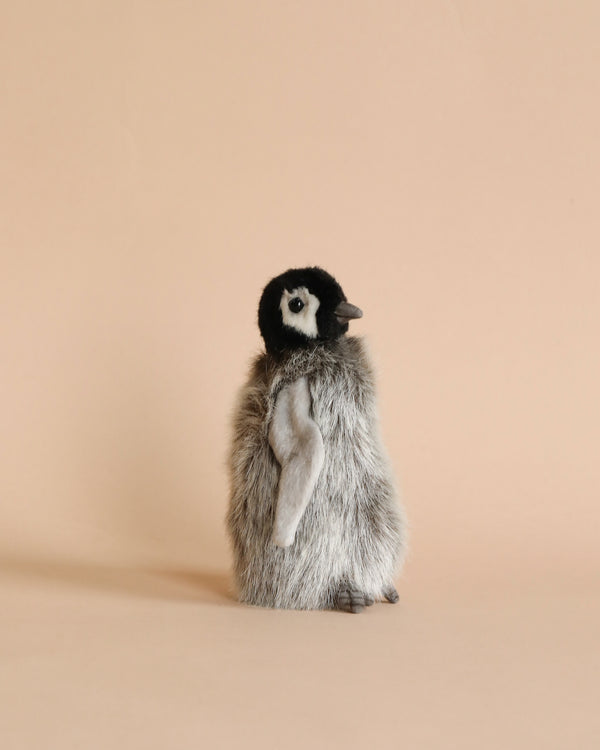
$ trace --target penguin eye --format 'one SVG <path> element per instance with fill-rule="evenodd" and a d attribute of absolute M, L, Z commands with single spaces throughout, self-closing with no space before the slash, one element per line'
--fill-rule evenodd
<path fill-rule="evenodd" d="M 296 313 L 300 312 L 303 309 L 304 305 L 303 301 L 299 297 L 295 297 L 289 301 L 288 306 L 291 312 Z"/>

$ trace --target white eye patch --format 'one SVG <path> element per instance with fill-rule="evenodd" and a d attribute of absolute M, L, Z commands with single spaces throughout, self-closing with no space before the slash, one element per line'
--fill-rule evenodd
<path fill-rule="evenodd" d="M 280 305 L 284 325 L 294 329 L 311 338 L 316 338 L 318 335 L 318 330 L 316 314 L 321 302 L 316 296 L 310 293 L 306 287 L 299 287 L 290 291 L 284 290 L 281 300 Z M 293 312 L 289 306 L 290 301 L 298 299 L 301 300 L 303 307 L 297 312 Z"/>

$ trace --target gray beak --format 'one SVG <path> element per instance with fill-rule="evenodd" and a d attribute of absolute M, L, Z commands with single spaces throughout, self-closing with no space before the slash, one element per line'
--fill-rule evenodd
<path fill-rule="evenodd" d="M 347 322 L 352 319 L 362 318 L 363 312 L 356 306 L 347 302 L 341 302 L 336 308 L 334 312 L 338 322 L 342 324 Z"/>

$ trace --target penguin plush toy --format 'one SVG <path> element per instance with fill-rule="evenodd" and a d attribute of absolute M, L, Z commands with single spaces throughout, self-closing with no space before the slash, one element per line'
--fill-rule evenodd
<path fill-rule="evenodd" d="M 233 546 L 235 578 L 240 601 L 265 607 L 297 609 L 336 609 L 356 613 L 377 601 L 397 602 L 393 580 L 404 551 L 404 523 L 379 435 L 372 370 L 361 338 L 346 336 L 349 320 L 363 316 L 359 308 L 349 303 L 336 279 L 318 267 L 289 270 L 268 282 L 260 300 L 258 320 L 266 351 L 255 359 L 235 410 L 229 463 L 231 488 L 227 525 Z"/>

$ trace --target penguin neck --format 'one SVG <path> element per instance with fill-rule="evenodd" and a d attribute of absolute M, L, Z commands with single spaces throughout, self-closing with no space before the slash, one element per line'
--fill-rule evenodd
<path fill-rule="evenodd" d="M 296 347 L 277 354 L 267 353 L 266 358 L 267 370 L 274 379 L 290 382 L 302 376 L 306 376 L 327 366 L 339 361 L 345 357 L 352 337 L 343 336 L 332 341 L 318 342 L 301 347 Z"/>

